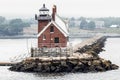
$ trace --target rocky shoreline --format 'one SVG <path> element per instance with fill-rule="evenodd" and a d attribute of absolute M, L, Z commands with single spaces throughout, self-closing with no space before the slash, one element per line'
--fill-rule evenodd
<path fill-rule="evenodd" d="M 111 63 L 111 61 L 102 59 L 103 58 L 98 58 L 82 59 L 69 59 L 69 58 L 65 60 L 59 60 L 61 61 L 57 60 L 49 61 L 45 62 L 47 61 L 42 61 L 38 58 L 34 59 L 27 60 L 26 58 L 26 60 L 16 64 L 10 68 L 10 70 L 15 71 L 31 72 L 98 72 L 98 71 L 100 72 L 105 71 L 118 69 L 119 67 L 116 65 Z"/>
<path fill-rule="evenodd" d="M 71 55 L 62 57 L 30 57 L 20 62 L 15 64 L 11 67 L 9 69 L 13 71 L 31 72 L 100 72 L 105 71 L 118 69 L 120 67 L 115 64 L 111 64 L 113 63 L 109 60 L 107 60 L 100 58 L 98 54 L 102 51 L 103 51 L 103 49 L 106 39 L 106 37 L 100 36 L 98 37 L 96 37 L 86 40 L 79 44 L 75 46 L 74 51 L 75 52 Z"/>

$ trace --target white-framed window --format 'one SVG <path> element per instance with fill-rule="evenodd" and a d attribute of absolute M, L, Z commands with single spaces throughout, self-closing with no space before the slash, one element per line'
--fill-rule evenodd
<path fill-rule="evenodd" d="M 43 35 L 43 40 L 46 40 L 46 35 Z"/>

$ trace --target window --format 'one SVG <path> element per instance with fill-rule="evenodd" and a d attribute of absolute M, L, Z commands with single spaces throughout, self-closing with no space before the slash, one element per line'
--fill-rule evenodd
<path fill-rule="evenodd" d="M 50 28 L 50 32 L 54 32 L 54 27 L 52 25 Z"/>
<path fill-rule="evenodd" d="M 54 39 L 54 43 L 59 43 L 59 37 L 55 37 Z"/>
<path fill-rule="evenodd" d="M 43 36 L 43 40 L 46 40 L 46 36 L 44 34 Z"/>

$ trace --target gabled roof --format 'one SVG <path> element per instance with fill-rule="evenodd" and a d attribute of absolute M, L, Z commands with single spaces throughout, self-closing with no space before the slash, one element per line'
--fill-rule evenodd
<path fill-rule="evenodd" d="M 55 15 L 55 21 L 52 20 L 52 21 L 48 23 L 48 25 L 43 28 L 41 32 L 38 32 L 40 33 L 36 36 L 39 37 L 51 24 L 55 25 L 64 35 L 66 37 L 69 35 L 67 27 L 67 24 L 57 15 Z"/>
<path fill-rule="evenodd" d="M 55 16 L 55 20 L 56 24 L 58 24 L 61 29 L 65 31 L 66 34 L 69 34 L 68 29 L 68 23 L 65 22 L 60 16 L 56 14 Z"/>

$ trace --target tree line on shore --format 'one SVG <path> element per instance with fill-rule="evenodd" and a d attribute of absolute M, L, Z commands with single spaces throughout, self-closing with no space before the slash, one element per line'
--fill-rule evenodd
<path fill-rule="evenodd" d="M 107 28 L 111 26 L 112 25 L 120 25 L 120 17 L 105 17 L 95 18 L 91 18 L 81 17 L 76 19 L 76 18 L 73 17 L 69 19 L 70 23 L 69 21 L 69 26 L 71 27 L 75 27 L 75 21 L 74 23 L 75 20 L 80 21 L 79 26 L 77 26 L 81 29 L 86 29 L 91 30 L 95 29 L 96 25 L 95 26 L 95 21 L 103 21 L 104 22 L 104 26 L 103 27 Z"/>
<path fill-rule="evenodd" d="M 5 17 L 1 16 L 0 17 L 0 36 L 12 36 L 22 34 L 21 32 L 22 32 L 24 27 L 30 27 L 31 22 L 30 21 L 26 21 L 19 18 L 7 20 Z"/>

